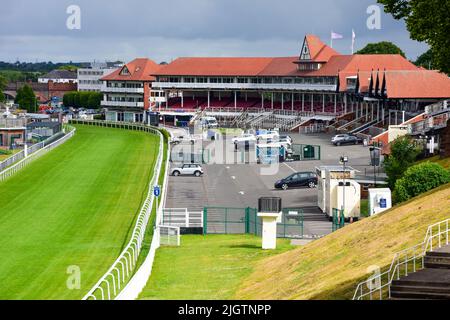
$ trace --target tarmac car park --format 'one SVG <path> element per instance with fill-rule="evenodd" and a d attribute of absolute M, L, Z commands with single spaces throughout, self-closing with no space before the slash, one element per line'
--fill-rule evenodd
<path fill-rule="evenodd" d="M 259 197 L 282 197 L 283 207 L 289 211 L 296 211 L 300 209 L 313 220 L 305 220 L 304 231 L 305 236 L 321 236 L 331 232 L 331 225 L 326 216 L 318 208 L 318 193 L 316 188 L 304 187 L 290 187 L 286 190 L 274 188 L 274 182 L 299 172 L 314 172 L 316 167 L 323 165 L 338 165 L 340 153 L 330 143 L 332 136 L 324 133 L 316 134 L 309 134 L 289 133 L 293 143 L 304 145 L 320 145 L 322 157 L 310 160 L 286 162 L 275 165 L 276 171 L 267 175 L 262 172 L 275 164 L 258 164 L 256 158 L 252 156 L 256 149 L 257 144 L 245 153 L 242 148 L 236 151 L 236 146 L 232 141 L 233 137 L 224 138 L 230 143 L 225 143 L 223 151 L 225 159 L 222 161 L 216 157 L 213 161 L 202 164 L 204 174 L 199 177 L 192 175 L 183 176 L 183 180 L 170 175 L 166 208 L 186 208 L 193 211 L 200 211 L 205 207 L 227 207 L 240 208 L 253 207 L 257 205 Z M 342 151 L 351 154 L 349 165 L 355 168 L 360 172 L 371 169 L 369 151 L 361 145 L 342 146 Z M 216 142 L 204 140 L 202 144 L 204 148 Z M 177 163 L 172 163 L 172 168 L 179 167 Z M 241 154 L 245 154 L 244 162 L 241 158 Z"/>

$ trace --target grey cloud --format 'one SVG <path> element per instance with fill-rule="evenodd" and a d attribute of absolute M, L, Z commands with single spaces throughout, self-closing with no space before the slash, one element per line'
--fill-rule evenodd
<path fill-rule="evenodd" d="M 173 57 L 189 55 L 241 55 L 245 56 L 296 55 L 303 37 L 306 33 L 315 33 L 328 43 L 331 29 L 345 35 L 346 39 L 335 42 L 335 48 L 343 53 L 349 53 L 352 27 L 357 32 L 359 48 L 369 42 L 388 40 L 398 43 L 412 59 L 427 49 L 425 45 L 411 41 L 403 23 L 394 20 L 389 16 L 383 14 L 381 31 L 371 31 L 366 28 L 366 8 L 376 0 L 323 0 L 319 1 L 291 0 L 185 0 L 146 1 L 130 0 L 125 1 L 89 0 L 2 0 L 2 18 L 0 22 L 0 59 L 7 60 L 18 58 L 23 59 L 61 60 L 66 59 L 75 60 L 110 59 L 120 56 L 127 60 L 137 56 L 147 56 L 160 60 L 167 60 Z M 80 5 L 82 12 L 82 30 L 69 31 L 65 26 L 67 16 L 66 7 L 72 4 Z"/>

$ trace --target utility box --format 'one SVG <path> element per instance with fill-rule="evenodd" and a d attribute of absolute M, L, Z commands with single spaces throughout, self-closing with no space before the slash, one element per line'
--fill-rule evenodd
<path fill-rule="evenodd" d="M 360 185 L 354 180 L 355 176 L 356 170 L 350 167 L 343 168 L 342 166 L 322 166 L 316 168 L 316 172 L 318 179 L 318 206 L 327 216 L 331 218 L 333 213 L 333 209 L 341 209 L 344 205 L 344 209 L 345 218 L 360 218 L 360 206 L 361 192 Z"/>
<path fill-rule="evenodd" d="M 383 212 L 391 208 L 392 208 L 392 199 L 391 190 L 388 188 L 381 188 L 379 189 L 370 189 L 368 190 L 369 194 L 369 214 L 370 216 L 378 214 Z"/>

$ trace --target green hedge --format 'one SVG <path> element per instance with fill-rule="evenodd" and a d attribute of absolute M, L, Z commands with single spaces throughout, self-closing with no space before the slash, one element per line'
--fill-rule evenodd
<path fill-rule="evenodd" d="M 394 190 L 394 198 L 395 202 L 403 202 L 428 191 L 445 184 L 450 183 L 450 172 L 437 164 L 429 162 L 426 162 L 409 168 L 401 179 L 397 180 Z"/>

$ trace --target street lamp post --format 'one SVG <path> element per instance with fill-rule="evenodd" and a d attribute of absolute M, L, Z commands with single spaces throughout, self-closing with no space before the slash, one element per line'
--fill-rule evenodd
<path fill-rule="evenodd" d="M 374 186 L 375 188 L 377 183 L 376 174 L 376 167 L 379 166 L 379 162 L 380 154 L 379 154 L 381 149 L 378 147 L 373 146 L 369 149 L 370 151 L 372 164 L 374 171 Z"/>
<path fill-rule="evenodd" d="M 346 156 L 341 156 L 340 160 L 340 164 L 341 162 L 343 166 L 343 176 L 342 174 L 343 180 L 343 197 L 342 210 L 342 214 L 345 214 L 345 189 L 346 183 L 345 179 L 346 169 L 346 165 L 348 162 L 348 157 Z"/>

